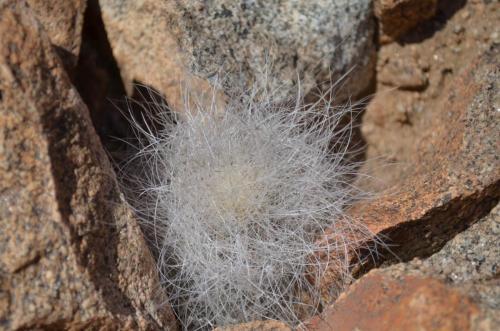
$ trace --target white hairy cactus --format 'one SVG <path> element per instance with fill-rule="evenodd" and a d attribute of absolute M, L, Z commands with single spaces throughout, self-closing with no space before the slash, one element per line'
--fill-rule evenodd
<path fill-rule="evenodd" d="M 304 105 L 300 98 L 289 105 L 273 104 L 272 98 L 259 95 L 259 103 L 253 97 L 241 98 L 219 110 L 215 104 L 209 107 L 198 106 L 191 100 L 182 115 L 172 115 L 160 105 L 156 105 L 156 114 L 153 119 L 161 124 L 162 129 L 155 131 L 149 126 L 139 128 L 141 145 L 135 159 L 141 168 L 134 180 L 139 189 L 132 203 L 148 229 L 158 252 L 158 268 L 179 319 L 186 329 L 202 329 L 254 320 L 279 319 L 294 325 L 299 322 L 299 312 L 314 313 L 320 301 L 319 282 L 324 271 L 331 266 L 340 277 L 348 277 L 349 265 L 347 253 L 356 245 L 370 236 L 366 228 L 345 216 L 345 211 L 359 192 L 349 183 L 355 167 L 344 162 L 353 124 L 340 127 L 339 122 L 353 114 L 353 107 L 332 107 L 326 98 L 313 105 Z M 327 232 L 329 240 L 320 240 Z"/>

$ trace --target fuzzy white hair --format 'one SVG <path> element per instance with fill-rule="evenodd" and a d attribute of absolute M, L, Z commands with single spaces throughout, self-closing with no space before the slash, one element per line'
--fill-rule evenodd
<path fill-rule="evenodd" d="M 355 167 L 345 159 L 352 129 L 352 121 L 343 127 L 338 124 L 347 117 L 353 117 L 353 106 L 332 107 L 327 97 L 311 105 L 304 105 L 302 99 L 287 105 L 273 103 L 271 97 L 261 96 L 240 98 L 220 109 L 214 103 L 207 107 L 188 101 L 183 115 L 171 114 L 160 105 L 155 105 L 157 112 L 152 121 L 160 121 L 162 130 L 154 130 L 151 125 L 139 126 L 141 146 L 134 158 L 141 168 L 134 180 L 140 191 L 132 203 L 152 235 L 158 254 L 158 266 L 162 281 L 167 287 L 178 318 L 186 329 L 200 329 L 262 319 L 277 319 L 293 324 L 300 323 L 301 312 L 315 313 L 320 301 L 320 281 L 324 270 L 333 267 L 342 280 L 334 291 L 339 291 L 349 276 L 349 253 L 352 247 L 372 236 L 366 228 L 346 216 L 345 210 L 359 193 L 350 183 Z M 320 240 L 327 232 L 329 240 Z"/>

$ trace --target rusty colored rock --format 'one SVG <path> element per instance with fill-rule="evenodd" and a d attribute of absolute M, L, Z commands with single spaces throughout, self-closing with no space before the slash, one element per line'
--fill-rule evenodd
<path fill-rule="evenodd" d="M 232 326 L 216 328 L 214 331 L 257 331 L 255 330 L 264 331 L 290 331 L 292 330 L 289 326 L 282 322 L 271 320 L 266 321 L 255 321 Z"/>
<path fill-rule="evenodd" d="M 310 331 L 333 330 L 443 330 L 456 330 L 465 331 L 470 330 L 493 331 L 500 322 L 500 288 L 498 264 L 500 249 L 498 245 L 498 236 L 500 232 L 500 204 L 488 215 L 446 244 L 441 251 L 424 260 L 416 259 L 408 263 L 402 263 L 385 268 L 372 271 L 353 284 L 349 290 L 340 296 L 333 306 L 327 308 L 322 314 L 307 321 L 306 325 Z"/>
<path fill-rule="evenodd" d="M 376 0 L 374 3 L 375 14 L 379 21 L 380 40 L 384 43 L 394 40 L 421 22 L 435 15 L 437 7 L 437 0 Z"/>
<path fill-rule="evenodd" d="M 461 330 L 465 331 L 470 330 L 473 321 L 481 316 L 481 311 L 470 299 L 454 289 L 449 288 L 443 282 L 430 278 L 411 276 L 404 276 L 396 279 L 379 270 L 371 272 L 354 284 L 345 294 L 341 295 L 333 307 L 328 308 L 323 314 L 312 319 L 306 323 L 308 331 L 324 331 L 331 330 L 342 331 L 361 330 L 366 331 L 403 330 L 408 331 L 429 330 L 456 331 Z"/>
<path fill-rule="evenodd" d="M 121 197 L 109 162 L 92 127 L 88 111 L 73 87 L 41 26 L 24 1 L 11 0 L 0 3 L 0 137 L 0 217 L 1 221 L 0 242 L 0 324 L 2 329 L 11 330 L 58 329 L 158 330 L 176 329 L 175 319 L 160 289 L 153 260 L 145 243 L 138 225 Z M 165 303 L 158 309 L 157 302 Z"/>
<path fill-rule="evenodd" d="M 493 47 L 463 71 L 449 87 L 446 97 L 437 106 L 436 110 L 429 114 L 432 118 L 421 128 L 413 146 L 407 146 L 413 151 L 412 166 L 405 177 L 394 187 L 394 192 L 362 206 L 354 211 L 375 232 L 388 236 L 394 245 L 398 245 L 397 251 L 400 258 L 406 260 L 418 256 L 427 256 L 440 249 L 447 241 L 491 210 L 500 197 L 500 169 L 498 160 L 500 123 L 497 110 L 500 91 L 499 84 L 500 72 L 498 72 L 500 47 Z"/>
<path fill-rule="evenodd" d="M 37 18 L 42 24 L 50 39 L 52 44 L 55 46 L 59 56 L 65 61 L 65 63 L 72 67 L 76 65 L 80 49 L 82 37 L 81 35 L 85 10 L 86 8 L 87 0 L 58 0 L 54 1 L 34 0 L 28 0 L 27 2 L 35 14 Z"/>
<path fill-rule="evenodd" d="M 383 237 L 395 253 L 383 252 L 379 259 L 388 261 L 409 260 L 415 257 L 426 257 L 436 252 L 449 240 L 489 212 L 500 198 L 500 170 L 498 156 L 500 141 L 500 121 L 498 121 L 498 107 L 500 72 L 498 71 L 500 47 L 492 45 L 492 48 L 463 71 L 449 87 L 446 96 L 431 114 L 432 118 L 416 131 L 415 144 L 406 148 L 412 150 L 411 168 L 395 185 L 392 191 L 370 202 L 360 203 L 351 210 L 351 215 L 365 224 L 377 235 Z M 323 279 L 325 291 L 338 280 L 335 270 L 329 270 Z M 352 270 L 356 274 L 362 270 L 359 265 Z M 371 265 L 372 259 L 366 259 L 367 264 Z"/>
<path fill-rule="evenodd" d="M 426 88 L 428 84 L 428 79 L 416 60 L 410 57 L 404 57 L 393 51 L 387 57 L 387 63 L 380 68 L 377 77 L 378 81 L 383 84 L 405 90 L 422 90 Z M 379 57 L 383 57 L 386 49 L 384 47 L 379 53 Z"/>

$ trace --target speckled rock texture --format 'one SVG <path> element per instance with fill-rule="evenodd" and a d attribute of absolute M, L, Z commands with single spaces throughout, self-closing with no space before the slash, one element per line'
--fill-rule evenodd
<path fill-rule="evenodd" d="M 181 111 L 185 108 L 185 97 L 184 90 L 188 85 L 191 92 L 204 103 L 206 93 L 207 98 L 211 98 L 213 90 L 207 80 L 192 75 L 187 68 L 186 55 L 180 48 L 175 35 L 169 31 L 174 28 L 169 8 L 173 5 L 173 1 L 139 0 L 100 0 L 99 3 L 108 38 L 111 45 L 113 54 L 119 67 L 123 82 L 128 94 L 132 95 L 133 83 L 145 84 L 152 87 L 167 97 L 168 104 L 171 108 Z"/>
<path fill-rule="evenodd" d="M 292 331 L 292 329 L 284 323 L 277 321 L 271 320 L 266 321 L 257 321 L 246 323 L 241 324 L 234 326 L 232 326 L 217 328 L 213 331 L 252 331 L 256 330 L 263 331 Z"/>
<path fill-rule="evenodd" d="M 336 330 L 403 330 L 407 331 L 418 330 L 436 330 L 463 331 L 472 330 L 491 331 L 496 330 L 500 322 L 500 284 L 499 280 L 500 270 L 498 264 L 500 257 L 498 238 L 500 234 L 500 205 L 496 206 L 490 214 L 446 244 L 441 251 L 424 260 L 416 259 L 408 263 L 402 263 L 383 269 L 373 270 L 351 286 L 347 292 L 341 295 L 334 305 L 326 309 L 322 315 L 309 320 L 306 324 L 309 331 Z"/>
<path fill-rule="evenodd" d="M 364 217 L 374 230 L 384 229 L 383 233 L 387 234 L 402 246 L 398 250 L 399 257 L 404 259 L 412 256 L 423 256 L 431 254 L 442 247 L 445 242 L 490 210 L 500 198 L 500 169 L 498 165 L 498 148 L 500 144 L 500 137 L 496 134 L 500 129 L 498 108 L 500 95 L 499 82 L 500 47 L 493 43 L 491 48 L 461 71 L 431 114 L 432 122 L 425 123 L 426 127 L 421 127 L 421 134 L 410 148 L 414 149 L 413 166 L 406 177 L 394 189 L 395 193 L 380 199 L 366 206 Z M 375 215 L 382 210 L 384 216 L 380 218 Z"/>
<path fill-rule="evenodd" d="M 72 68 L 77 64 L 81 43 L 81 35 L 85 10 L 87 4 L 87 0 L 55 0 L 50 1 L 36 0 L 27 0 L 28 4 L 35 14 L 37 18 L 42 24 L 57 52 L 67 67 Z"/>
<path fill-rule="evenodd" d="M 378 179 L 388 191 L 374 190 L 381 195 L 353 207 L 349 212 L 388 242 L 391 253 L 381 247 L 374 261 L 366 251 L 357 252 L 368 259 L 353 259 L 353 275 L 359 279 L 343 295 L 332 295 L 328 287 L 339 279 L 333 269 L 324 278 L 325 302 L 336 302 L 297 330 L 496 330 L 500 324 L 499 239 L 500 231 L 500 145 L 499 94 L 500 40 L 498 1 L 474 0 L 362 0 L 350 1 L 174 0 L 164 1 L 142 0 L 0 0 L 0 330 L 178 330 L 178 325 L 158 280 L 153 259 L 135 219 L 121 196 L 109 158 L 100 143 L 105 143 L 110 154 L 121 148 L 109 137 L 128 133 L 129 126 L 106 100 L 133 94 L 132 82 L 142 82 L 163 93 L 174 110 L 184 108 L 183 89 L 186 85 L 201 99 L 212 97 L 212 85 L 221 82 L 225 95 L 215 94 L 222 101 L 236 89 L 252 86 L 282 87 L 285 92 L 300 78 L 304 95 L 318 82 L 337 78 L 355 66 L 339 97 L 361 93 L 372 80 L 375 46 L 377 42 L 375 94 L 367 106 L 361 128 L 367 144 L 366 158 L 388 160 L 379 171 L 367 162 L 360 171 Z M 256 321 L 220 330 L 289 330 L 294 327 L 276 321 Z M 374 41 L 374 13 L 379 22 L 379 41 Z M 218 81 L 214 80 L 220 70 L 227 74 Z M 368 191 L 373 184 L 358 182 Z M 86 108 L 93 110 L 93 123 Z"/>
<path fill-rule="evenodd" d="M 500 46 L 492 44 L 491 48 L 462 71 L 445 93 L 446 97 L 441 100 L 426 127 L 421 127 L 414 145 L 406 148 L 414 148 L 413 166 L 404 178 L 395 184 L 391 191 L 372 201 L 357 205 L 351 211 L 351 215 L 365 223 L 376 234 L 382 237 L 395 253 L 381 251 L 380 259 L 385 261 L 410 260 L 415 257 L 426 257 L 441 249 L 447 241 L 489 212 L 500 198 L 500 170 L 498 157 L 500 124 L 498 117 L 500 71 L 499 73 Z M 325 290 L 336 280 L 335 270 L 324 278 Z M 372 266 L 373 259 L 368 258 L 365 262 Z M 356 266 L 352 272 L 359 272 Z"/>
<path fill-rule="evenodd" d="M 166 302 L 159 287 L 153 260 L 146 246 L 139 228 L 126 205 L 122 202 L 111 167 L 95 133 L 86 108 L 67 77 L 60 60 L 54 52 L 48 37 L 23 0 L 0 1 L 0 180 L 2 184 L 0 190 L 0 330 L 160 330 L 177 329 L 170 308 L 166 304 L 158 308 L 156 304 Z"/>
<path fill-rule="evenodd" d="M 219 77 L 218 84 L 228 94 L 253 87 L 275 89 L 280 88 L 284 99 L 291 90 L 295 95 L 297 78 L 301 79 L 302 93 L 307 93 L 319 82 L 330 81 L 334 82 L 344 74 L 352 70 L 338 95 L 339 99 L 358 94 L 367 88 L 373 76 L 375 48 L 373 40 L 375 26 L 370 0 L 300 1 L 246 1 L 218 0 L 209 2 L 198 0 L 178 0 L 166 2 L 147 0 L 102 0 L 101 4 L 104 21 L 113 50 L 126 81 L 138 80 L 154 87 L 165 94 L 170 105 L 179 106 L 179 86 L 192 72 L 198 79 L 189 88 L 193 90 L 207 82 L 214 83 L 215 77 Z"/>
<path fill-rule="evenodd" d="M 497 205 L 488 215 L 465 231 L 459 234 L 449 242 L 437 253 L 426 259 L 415 259 L 408 263 L 398 264 L 387 269 L 395 274 L 414 274 L 437 278 L 456 288 L 469 296 L 476 302 L 486 307 L 497 311 L 497 319 L 500 323 L 500 247 L 498 239 L 500 238 L 500 205 Z"/>

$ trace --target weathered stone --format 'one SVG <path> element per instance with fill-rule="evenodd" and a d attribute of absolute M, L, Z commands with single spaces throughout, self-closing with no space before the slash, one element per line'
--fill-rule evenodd
<path fill-rule="evenodd" d="M 167 97 L 169 107 L 178 110 L 184 109 L 184 88 L 189 87 L 202 101 L 206 97 L 212 97 L 212 89 L 208 81 L 191 75 L 187 69 L 185 55 L 180 49 L 175 36 L 169 32 L 172 24 L 168 8 L 170 2 L 162 2 L 150 0 L 132 1 L 99 0 L 103 19 L 110 44 L 121 73 L 122 78 L 128 93 L 132 94 L 134 82 L 149 85 Z"/>
<path fill-rule="evenodd" d="M 373 33 L 375 29 L 370 0 L 302 1 L 248 1 L 240 2 L 221 0 L 209 2 L 198 0 L 178 0 L 165 3 L 150 0 L 136 1 L 101 0 L 103 17 L 113 50 L 126 81 L 130 82 L 135 79 L 152 86 L 166 95 L 169 104 L 180 107 L 179 85 L 186 81 L 188 71 L 200 77 L 194 83 L 188 81 L 188 88 L 195 91 L 200 86 L 206 86 L 218 73 L 226 92 L 254 87 L 275 89 L 280 87 L 282 92 L 289 92 L 300 76 L 302 92 L 307 93 L 320 82 L 335 81 L 353 68 L 338 98 L 355 95 L 367 88 L 373 75 L 374 55 Z"/>
<path fill-rule="evenodd" d="M 408 263 L 402 263 L 383 269 L 373 270 L 350 287 L 348 291 L 340 296 L 333 306 L 327 308 L 321 316 L 316 316 L 305 323 L 308 330 L 398 330 L 494 330 L 500 322 L 500 287 L 498 262 L 500 258 L 500 249 L 498 245 L 498 237 L 500 233 L 500 205 L 496 206 L 490 214 L 446 244 L 441 251 L 424 260 L 416 259 Z"/>
<path fill-rule="evenodd" d="M 405 37 L 413 41 L 383 45 L 379 51 L 377 67 L 377 92 L 368 105 L 362 121 L 362 130 L 367 146 L 366 156 L 369 163 L 376 163 L 373 167 L 362 169 L 376 179 L 367 189 L 371 191 L 380 192 L 387 187 L 398 186 L 411 173 L 416 161 L 416 147 L 422 136 L 443 112 L 443 101 L 450 93 L 450 87 L 463 72 L 493 45 L 492 41 L 481 36 L 489 36 L 496 27 L 492 23 L 500 20 L 500 11 L 494 9 L 497 3 L 485 3 L 481 1 L 467 2 L 466 6 L 461 6 L 462 1 L 445 0 L 440 3 L 440 16 L 420 26 Z M 426 87 L 393 89 L 402 79 L 399 75 L 416 78 L 425 76 L 428 82 Z M 457 26 L 468 27 L 458 34 L 454 31 Z M 453 87 L 458 98 L 462 88 Z M 409 76 L 404 72 L 398 72 L 397 68 L 408 69 Z M 418 39 L 421 35 L 428 36 L 432 34 L 430 38 Z M 457 46 L 461 48 L 460 52 L 453 51 Z M 372 160 L 383 160 L 379 163 Z"/>
<path fill-rule="evenodd" d="M 386 51 L 387 48 L 383 48 L 379 53 L 379 57 L 386 57 L 387 61 L 386 65 L 381 66 L 381 70 L 377 74 L 377 78 L 380 83 L 406 90 L 422 90 L 426 88 L 428 83 L 428 79 L 422 69 L 414 58 L 403 56 L 393 49 L 392 48 L 388 55 Z"/>
<path fill-rule="evenodd" d="M 395 183 L 394 193 L 388 193 L 373 201 L 360 203 L 351 210 L 351 215 L 365 224 L 376 234 L 383 237 L 394 253 L 382 252 L 380 260 L 393 261 L 401 260 L 408 261 L 415 257 L 426 257 L 436 252 L 449 240 L 472 224 L 491 210 L 500 197 L 500 171 L 498 154 L 500 123 L 498 119 L 499 91 L 499 46 L 494 47 L 462 72 L 448 89 L 447 96 L 438 106 L 438 111 L 432 112 L 432 118 L 419 129 L 414 146 L 406 146 L 412 150 L 411 168 L 405 176 Z M 338 279 L 335 270 L 331 270 L 325 275 L 323 288 L 327 289 Z M 359 272 L 359 268 L 354 268 L 353 273 Z M 365 261 L 371 264 L 372 258 Z"/>
<path fill-rule="evenodd" d="M 474 320 L 481 317 L 480 309 L 465 296 L 456 290 L 448 288 L 444 283 L 434 279 L 411 276 L 406 276 L 396 279 L 389 276 L 380 271 L 372 271 L 351 287 L 349 291 L 341 296 L 333 307 L 327 309 L 321 317 L 316 317 L 307 323 L 307 329 L 311 331 L 336 330 L 336 331 L 359 330 L 369 331 L 398 330 L 412 331 L 423 330 L 461 330 L 465 331 L 472 330 L 471 326 Z"/>
<path fill-rule="evenodd" d="M 256 330 L 263 331 L 291 331 L 292 329 L 284 323 L 282 322 L 271 320 L 266 321 L 257 321 L 246 323 L 241 324 L 233 326 L 216 328 L 214 331 L 252 331 Z"/>
<path fill-rule="evenodd" d="M 398 245 L 398 256 L 404 260 L 417 256 L 426 256 L 438 250 L 457 233 L 463 230 L 490 210 L 500 198 L 500 170 L 498 156 L 500 137 L 496 134 L 500 129 L 497 112 L 500 95 L 498 83 L 500 75 L 498 70 L 500 47 L 492 45 L 492 48 L 463 71 L 449 87 L 446 97 L 437 106 L 438 111 L 431 112 L 429 122 L 423 122 L 416 143 L 408 148 L 412 150 L 411 168 L 405 177 L 396 185 L 397 194 L 390 194 L 360 207 L 358 211 L 375 232 L 387 235 Z"/>
<path fill-rule="evenodd" d="M 498 277 L 500 273 L 500 267 L 498 263 L 500 259 L 500 248 L 498 241 L 500 234 L 500 205 L 497 205 L 488 215 L 465 231 L 459 234 L 449 242 L 437 253 L 426 259 L 422 260 L 417 258 L 408 263 L 399 264 L 389 268 L 393 274 L 415 274 L 438 278 L 450 285 L 456 286 L 458 290 L 469 296 L 476 302 L 488 308 L 496 309 L 500 315 L 500 281 Z"/>
<path fill-rule="evenodd" d="M 175 319 L 160 289 L 153 261 L 136 222 L 120 196 L 112 169 L 94 131 L 86 108 L 73 87 L 42 28 L 24 1 L 11 0 L 0 3 L 0 151 L 0 217 L 1 221 L 0 242 L 0 327 L 7 330 L 63 329 L 80 330 L 86 329 L 101 330 L 107 329 L 142 330 L 176 329 Z M 159 301 L 165 304 L 159 308 L 155 307 Z"/>
<path fill-rule="evenodd" d="M 45 30 L 48 34 L 52 44 L 55 46 L 59 56 L 64 60 L 67 65 L 72 66 L 76 65 L 80 49 L 81 41 L 81 35 L 87 0 L 58 0 L 54 1 L 34 0 L 27 0 L 28 4 L 33 10 L 37 18 L 42 24 Z"/>
<path fill-rule="evenodd" d="M 428 19 L 435 15 L 437 7 L 437 0 L 375 0 L 374 4 L 375 14 L 379 21 L 380 38 L 382 42 L 388 42 L 398 38 L 400 36 L 424 20 Z"/>

